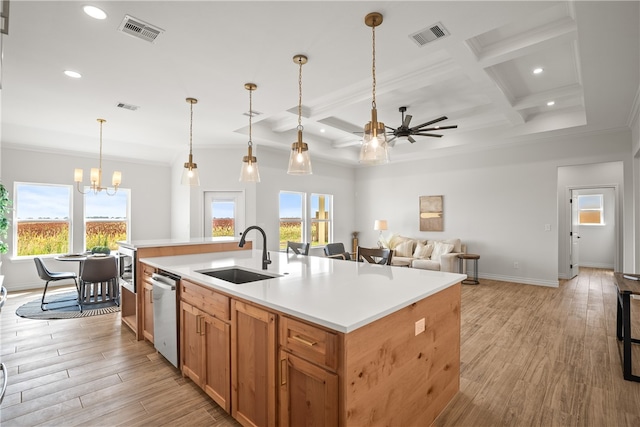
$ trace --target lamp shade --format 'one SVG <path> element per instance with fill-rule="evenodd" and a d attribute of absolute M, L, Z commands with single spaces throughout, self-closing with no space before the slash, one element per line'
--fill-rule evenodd
<path fill-rule="evenodd" d="M 386 230 L 388 229 L 387 220 L 375 220 L 374 225 L 374 230 L 380 230 L 378 231 Z"/>
<path fill-rule="evenodd" d="M 196 169 L 195 164 L 193 168 L 184 167 L 181 182 L 182 185 L 195 186 L 199 186 L 200 184 L 199 176 L 197 168 Z"/>
<path fill-rule="evenodd" d="M 247 160 L 249 156 L 245 156 L 242 164 L 240 176 L 240 181 L 245 182 L 260 182 L 260 178 L 258 166 L 255 156 L 252 161 Z"/>
<path fill-rule="evenodd" d="M 377 122 L 375 131 L 372 130 L 372 122 L 370 122 L 365 126 L 363 142 L 361 148 L 359 160 L 361 163 L 370 165 L 385 164 L 389 162 L 389 154 L 387 141 L 383 123 Z"/>
<path fill-rule="evenodd" d="M 312 170 L 310 157 L 307 144 L 301 141 L 293 144 L 290 153 L 289 165 L 287 173 L 293 175 L 308 175 L 312 174 Z M 301 139 L 301 131 L 299 131 L 299 139 Z"/>

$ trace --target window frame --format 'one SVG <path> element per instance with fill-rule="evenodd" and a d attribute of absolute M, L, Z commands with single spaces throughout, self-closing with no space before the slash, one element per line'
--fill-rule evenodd
<path fill-rule="evenodd" d="M 203 229 L 203 237 L 207 238 L 211 238 L 215 240 L 226 240 L 238 238 L 245 228 L 245 193 L 243 189 L 242 191 L 204 191 L 203 196 L 203 216 L 204 220 Z M 213 213 L 210 206 L 217 201 L 234 202 L 234 236 L 227 236 L 213 237 Z"/>
<path fill-rule="evenodd" d="M 73 232 L 74 228 L 73 215 L 73 206 L 74 186 L 65 184 L 40 183 L 35 182 L 14 181 L 14 188 L 12 224 L 13 224 L 12 240 L 11 259 L 28 259 L 40 256 L 53 256 L 71 252 L 73 249 Z M 40 219 L 36 221 L 33 219 L 18 219 L 19 204 L 20 186 L 67 188 L 68 192 L 68 209 L 66 219 Z M 28 223 L 31 222 L 42 222 L 46 223 L 61 222 L 65 222 L 68 224 L 67 245 L 66 251 L 62 252 L 22 255 L 18 255 L 19 245 L 18 231 L 20 223 Z"/>
<path fill-rule="evenodd" d="M 604 195 L 600 193 L 594 194 L 579 194 L 577 202 L 578 204 L 578 226 L 605 226 L 606 224 L 604 218 Z M 589 198 L 593 198 L 595 197 L 599 198 L 599 208 L 581 208 L 581 199 Z M 592 222 L 582 222 L 582 212 L 593 212 L 599 212 L 600 223 Z"/>
<path fill-rule="evenodd" d="M 333 195 L 321 193 L 311 193 L 309 197 L 309 210 L 308 214 L 309 220 L 309 231 L 308 240 L 312 248 L 313 247 L 323 247 L 333 242 Z M 328 217 L 323 219 L 315 218 L 312 209 L 314 196 L 318 196 L 318 202 L 320 205 L 320 198 L 324 197 L 324 198 L 328 199 L 328 211 Z M 313 225 L 315 221 L 317 224 L 323 223 L 327 224 L 328 232 L 327 241 L 323 243 L 318 242 L 314 245 L 313 238 Z"/>
<path fill-rule="evenodd" d="M 280 190 L 278 194 L 278 220 L 278 229 L 279 237 L 282 235 L 281 228 L 283 222 L 281 213 L 282 209 L 281 202 L 281 197 L 283 193 L 299 195 L 302 203 L 300 220 L 301 224 L 301 243 L 310 243 L 312 248 L 321 248 L 334 241 L 333 233 L 334 229 L 334 196 L 331 194 L 311 192 L 313 193 L 285 190 Z M 329 203 L 328 217 L 324 219 L 315 218 L 312 208 L 314 196 L 329 198 Z M 328 224 L 327 242 L 313 244 L 313 227 L 314 223 L 322 223 Z M 279 246 L 280 250 L 286 250 L 286 243 L 279 242 Z"/>
<path fill-rule="evenodd" d="M 301 210 L 300 214 L 301 230 L 301 236 L 302 242 L 299 243 L 304 243 L 308 240 L 307 233 L 307 223 L 306 219 L 307 201 L 307 196 L 305 192 L 293 191 L 285 190 L 281 190 L 278 194 L 278 222 L 279 250 L 286 250 L 286 243 L 284 243 L 284 248 L 281 240 L 280 242 L 280 237 L 282 234 L 281 229 L 283 221 L 282 220 L 282 202 L 281 198 L 283 194 L 292 194 L 299 195 L 301 200 Z M 290 219 L 298 219 L 297 217 L 295 218 L 291 217 Z"/>
<path fill-rule="evenodd" d="M 83 236 L 82 240 L 83 242 L 83 250 L 89 250 L 87 243 L 87 229 L 86 202 L 88 197 L 94 197 L 98 195 L 90 191 L 91 187 L 87 186 L 82 190 L 85 192 L 82 196 L 83 209 L 82 210 L 83 228 L 82 232 Z M 130 241 L 131 231 L 131 189 L 119 187 L 117 192 L 121 194 L 127 193 L 126 220 L 121 222 L 126 222 L 126 241 Z M 105 219 L 98 219 L 89 222 L 116 222 L 112 219 L 107 218 Z M 104 194 L 105 197 L 116 197 L 114 196 L 110 196 L 105 193 L 99 192 L 101 198 Z"/>

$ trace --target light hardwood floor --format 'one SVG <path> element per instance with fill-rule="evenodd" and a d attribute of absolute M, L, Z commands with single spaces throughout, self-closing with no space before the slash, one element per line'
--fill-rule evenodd
<path fill-rule="evenodd" d="M 435 422 L 434 426 L 640 426 L 640 384 L 622 380 L 619 344 L 615 337 L 616 294 L 611 270 L 583 269 L 579 277 L 561 283 L 558 289 L 485 280 L 478 286 L 462 286 L 461 383 L 460 392 Z M 22 319 L 14 314 L 20 304 L 38 297 L 41 291 L 11 293 L 0 315 L 1 360 L 8 366 L 10 384 L 0 410 L 1 426 L 145 425 L 232 426 L 238 425 L 190 381 L 184 378 L 146 342 L 136 342 L 132 333 L 120 325 L 119 313 L 80 319 L 42 321 Z M 640 301 L 634 301 L 634 335 L 640 337 Z M 640 374 L 640 345 L 634 345 L 634 373 Z"/>

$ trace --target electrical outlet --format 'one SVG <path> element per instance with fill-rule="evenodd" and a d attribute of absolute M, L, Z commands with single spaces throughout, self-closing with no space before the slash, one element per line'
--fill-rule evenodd
<path fill-rule="evenodd" d="M 551 224 L 545 224 L 545 228 L 544 226 L 545 231 L 551 231 Z"/>
<path fill-rule="evenodd" d="M 519 261 L 518 263 L 517 261 L 513 263 L 513 268 L 515 269 L 519 269 Z"/>
<path fill-rule="evenodd" d="M 415 322 L 415 336 L 416 336 L 425 331 L 425 318 L 423 318 Z"/>

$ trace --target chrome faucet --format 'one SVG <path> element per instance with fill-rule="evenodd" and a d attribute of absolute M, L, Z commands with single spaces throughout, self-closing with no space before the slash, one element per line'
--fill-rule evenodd
<path fill-rule="evenodd" d="M 264 231 L 261 227 L 254 225 L 255 226 L 250 226 L 244 230 L 241 234 L 241 238 L 239 243 L 239 247 L 243 247 L 246 242 L 245 241 L 246 233 L 252 229 L 258 230 L 262 234 L 263 240 L 262 270 L 267 270 L 267 264 L 271 264 L 270 255 L 267 249 L 267 240 L 266 235 Z"/>

